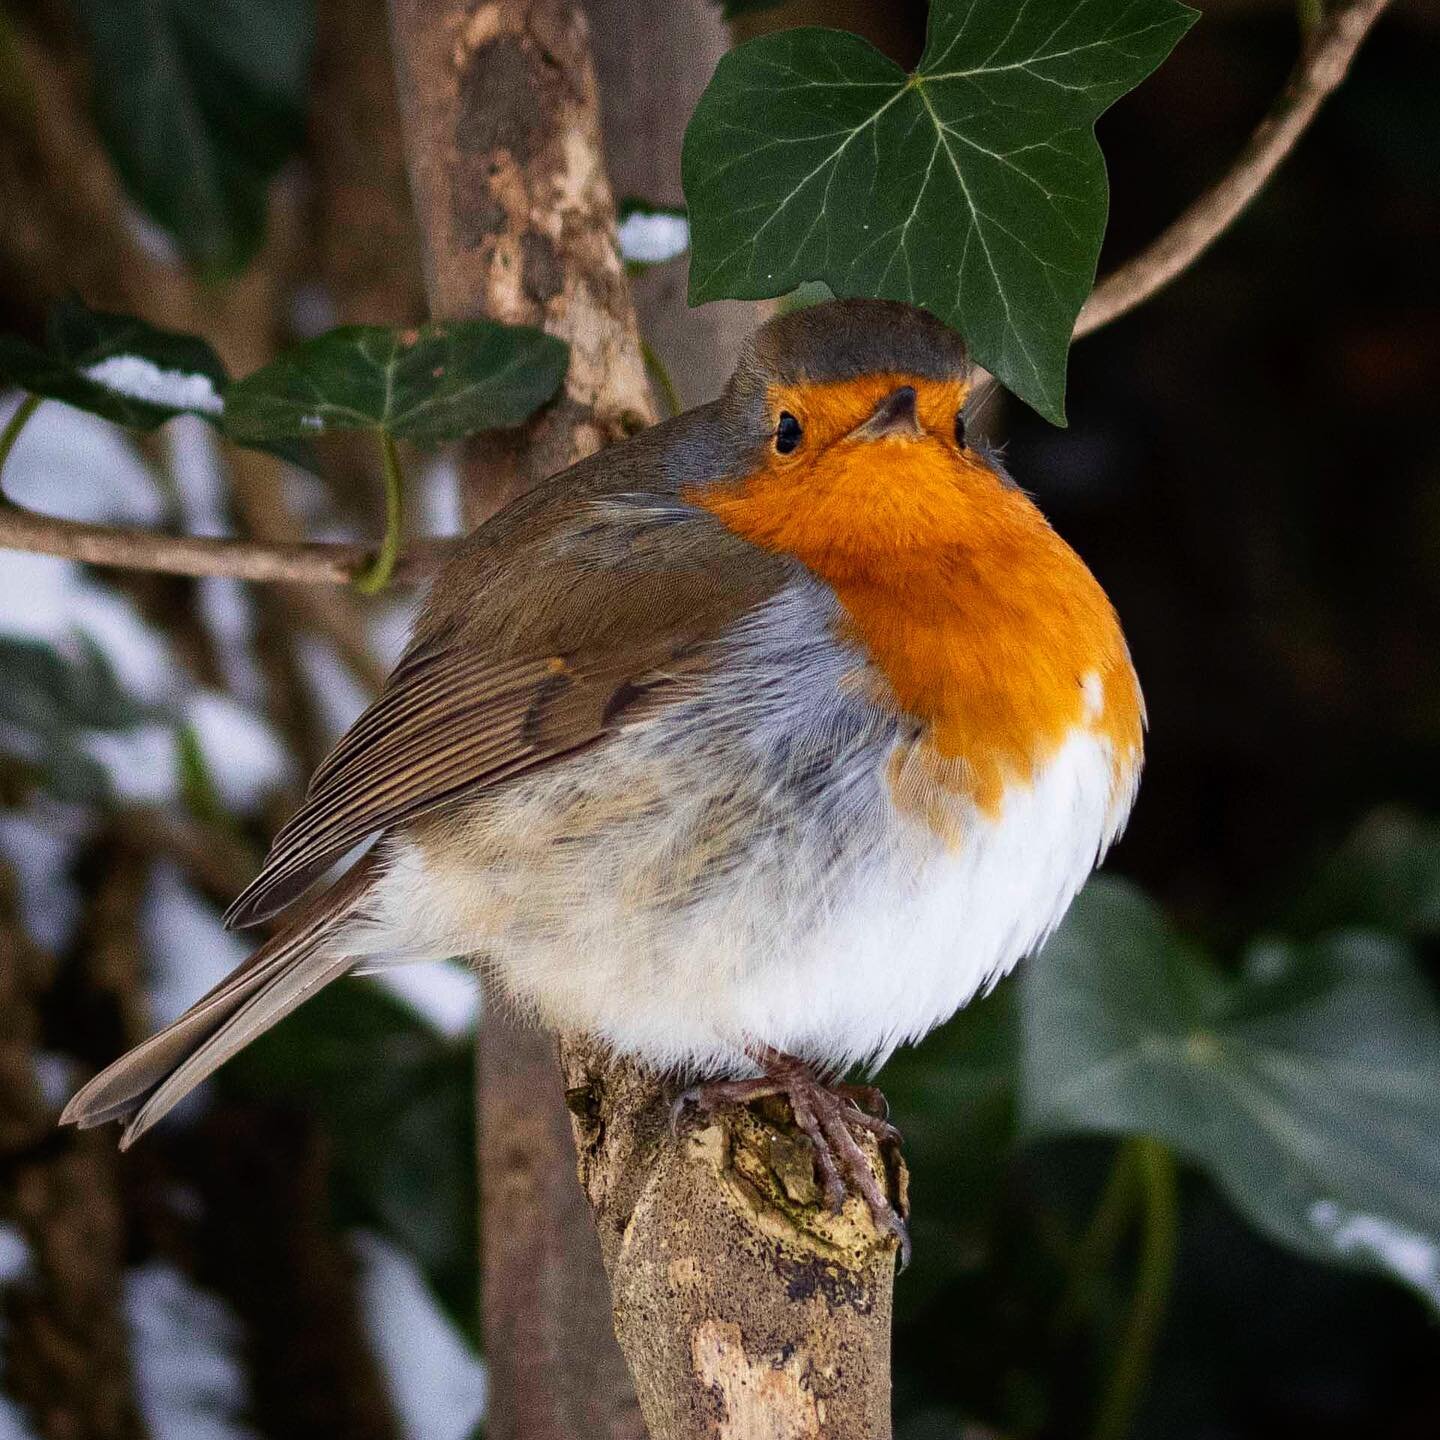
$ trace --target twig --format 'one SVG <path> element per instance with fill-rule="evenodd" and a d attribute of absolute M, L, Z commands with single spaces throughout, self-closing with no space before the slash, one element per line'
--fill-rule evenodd
<path fill-rule="evenodd" d="M 282 544 L 223 538 L 171 536 L 139 529 L 78 522 L 42 515 L 12 503 L 0 507 L 0 548 L 59 556 L 96 565 L 193 576 L 219 576 L 257 582 L 278 582 L 343 587 L 351 584 L 376 558 L 373 546 L 318 542 Z M 433 539 L 413 545 L 398 559 L 393 578 L 417 582 L 432 573 L 457 542 Z"/>
<path fill-rule="evenodd" d="M 1363 39 L 1391 0 L 1349 0 L 1336 8 L 1311 35 L 1289 80 L 1227 174 L 1194 202 L 1150 246 L 1098 284 L 1078 316 L 1073 338 L 1086 336 L 1143 303 L 1192 264 L 1239 216 L 1295 145 L 1323 103 L 1344 78 Z"/>
<path fill-rule="evenodd" d="M 26 394 L 0 433 L 0 478 L 2 478 L 5 465 L 21 433 L 42 402 L 42 396 Z"/>
<path fill-rule="evenodd" d="M 403 539 L 404 480 L 395 440 L 388 431 L 378 432 L 384 482 L 386 511 L 386 526 L 382 545 L 372 564 L 353 583 L 364 594 L 376 594 L 383 590 L 393 578 Z"/>
<path fill-rule="evenodd" d="M 668 370 L 658 354 L 646 339 L 642 336 L 639 343 L 644 361 L 658 384 L 669 416 L 674 417 L 679 415 L 684 408 L 677 390 Z"/>
<path fill-rule="evenodd" d="M 1179 1199 L 1175 1157 L 1157 1140 L 1144 1136 L 1127 1139 L 1124 1147 L 1131 1152 L 1143 1199 L 1140 1244 L 1135 1289 L 1116 1358 L 1092 1433 L 1094 1440 L 1125 1440 L 1144 1390 L 1164 1318 L 1176 1260 Z"/>

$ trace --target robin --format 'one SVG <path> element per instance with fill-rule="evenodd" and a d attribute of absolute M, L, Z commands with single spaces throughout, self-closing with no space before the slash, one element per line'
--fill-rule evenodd
<path fill-rule="evenodd" d="M 380 695 L 321 765 L 258 875 L 226 915 L 236 927 L 287 917 L 250 959 L 181 1018 L 83 1087 L 62 1118 L 83 1126 L 124 1119 L 127 1147 L 224 1061 L 320 989 L 358 966 L 473 954 L 520 1012 L 701 1084 L 681 1098 L 703 1106 L 783 1094 L 812 1145 L 826 1194 L 837 1207 L 852 1186 L 903 1243 L 904 1229 L 855 1135 L 895 1132 L 837 1078 L 927 1034 L 1041 943 L 1127 820 L 1142 763 L 1143 700 L 1118 621 L 1099 584 L 988 449 L 965 435 L 970 369 L 960 336 L 923 311 L 891 302 L 847 299 L 783 315 L 759 329 L 722 396 L 559 473 L 473 533 L 435 580 L 407 650 Z M 334 864 L 372 836 L 375 843 L 342 877 L 306 900 Z"/>

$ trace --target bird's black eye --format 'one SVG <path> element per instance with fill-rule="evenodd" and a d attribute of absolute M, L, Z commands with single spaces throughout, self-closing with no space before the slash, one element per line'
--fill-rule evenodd
<path fill-rule="evenodd" d="M 955 420 L 954 434 L 957 447 L 964 449 L 966 441 L 966 427 L 963 413 L 957 413 Z"/>
<path fill-rule="evenodd" d="M 775 434 L 775 450 L 781 454 L 788 454 L 794 451 L 800 443 L 803 432 L 799 421 L 790 412 L 781 412 Z"/>

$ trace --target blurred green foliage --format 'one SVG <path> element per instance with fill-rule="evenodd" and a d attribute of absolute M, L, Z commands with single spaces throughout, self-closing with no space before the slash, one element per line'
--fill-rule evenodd
<path fill-rule="evenodd" d="M 153 712 L 133 700 L 121 684 L 105 655 L 85 636 L 78 636 L 70 654 L 40 641 L 0 633 L 0 751 L 58 800 L 81 803 L 107 801 L 112 795 L 106 769 L 85 747 L 86 736 L 97 732 L 129 732 L 153 717 Z"/>
<path fill-rule="evenodd" d="M 326 1128 L 333 1146 L 333 1203 L 335 1223 L 345 1230 L 359 1225 L 381 1230 L 415 1258 L 447 1312 L 478 1345 L 477 1218 L 473 1039 L 446 1040 L 376 985 L 361 980 L 329 988 L 251 1046 L 223 1074 L 229 1093 L 291 1103 L 299 1096 Z"/>
<path fill-rule="evenodd" d="M 94 55 L 94 111 L 116 169 L 135 203 L 173 238 L 202 275 L 212 279 L 235 273 L 252 257 L 263 239 L 270 180 L 303 139 L 315 17 L 310 0 L 224 0 L 223 5 L 193 5 L 187 0 L 75 0 Z"/>

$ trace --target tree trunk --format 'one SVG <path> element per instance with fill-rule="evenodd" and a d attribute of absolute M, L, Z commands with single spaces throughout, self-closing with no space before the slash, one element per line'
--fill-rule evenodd
<path fill-rule="evenodd" d="M 652 1440 L 713 1436 L 877 1440 L 889 1434 L 889 1345 L 893 1249 L 856 1201 L 835 1217 L 822 1208 L 809 1151 L 784 1112 L 726 1111 L 681 1143 L 668 1130 L 669 1094 L 660 1079 L 571 1035 L 560 1042 L 583 1181 L 595 1214 L 618 1334 Z M 478 315 L 542 325 L 572 344 L 565 394 L 519 434 L 484 438 L 467 455 L 467 510 L 474 521 L 561 467 L 653 419 L 628 287 L 615 254 L 613 203 L 601 159 L 595 84 L 584 20 L 575 3 L 392 0 L 400 95 L 431 304 L 436 316 Z M 501 1440 L 643 1434 L 599 1298 L 593 1232 L 574 1218 L 582 1202 L 562 1146 L 553 1042 L 509 1027 L 491 1003 L 483 1026 L 480 1076 L 486 1345 L 493 1383 L 489 1433 Z M 640 22 L 606 9 L 607 25 L 623 26 L 643 50 Z M 679 128 L 673 126 L 643 139 L 675 146 Z M 647 68 L 667 67 L 650 47 Z"/>
<path fill-rule="evenodd" d="M 753 1110 L 728 1108 L 677 1138 L 669 1124 L 673 1088 L 635 1064 L 616 1060 L 572 1036 L 563 1047 L 582 1181 L 591 1202 L 611 1285 L 617 1334 L 632 1371 L 651 1440 L 883 1440 L 890 1435 L 890 1342 L 895 1245 L 876 1231 L 867 1209 L 853 1196 L 835 1216 L 822 1203 L 809 1141 L 797 1132 L 783 1103 Z M 903 1196 L 906 1178 L 901 1165 L 896 1180 Z M 885 1173 L 872 1144 L 871 1163 Z"/>
<path fill-rule="evenodd" d="M 586 0 L 601 96 L 601 116 L 606 163 L 616 195 L 674 208 L 684 205 L 680 162 L 682 138 L 690 117 L 731 39 L 715 0 L 673 0 L 651 7 L 628 0 Z M 671 377 L 682 405 L 688 407 L 714 399 L 730 376 L 743 345 L 755 325 L 759 307 L 750 302 L 720 301 L 693 308 L 687 302 L 688 265 L 682 260 L 648 268 L 632 278 L 634 297 L 643 335 Z"/>
<path fill-rule="evenodd" d="M 4 1387 L 41 1440 L 143 1440 L 146 1434 L 134 1396 L 121 1294 L 121 1273 L 125 1255 L 125 1217 L 115 1148 L 101 1133 L 56 1135 L 53 1114 L 36 1082 L 42 1041 L 38 1010 L 42 1000 L 54 1007 L 57 964 L 28 938 L 18 912 L 13 876 L 0 866 L 0 1192 L 0 1221 L 23 1236 L 30 1254 L 24 1283 L 3 1292 Z M 76 1010 L 100 1000 L 124 1009 L 133 996 L 133 968 L 123 963 L 108 973 L 97 948 L 88 972 L 67 988 L 81 991 Z M 121 910 L 135 899 L 134 875 L 124 876 Z M 95 909 L 115 913 L 107 893 L 97 897 Z"/>
<path fill-rule="evenodd" d="M 595 88 L 583 19 L 573 5 L 552 0 L 483 4 L 393 0 L 392 13 L 411 185 L 418 213 L 432 313 L 441 317 L 475 315 L 539 325 L 570 342 L 571 361 L 563 396 L 517 435 L 483 438 L 468 447 L 463 474 L 465 511 L 472 524 L 547 475 L 653 419 L 628 288 L 614 246 L 614 208 L 600 159 Z M 576 1171 L 552 1038 L 508 1024 L 501 1003 L 484 1005 L 478 1070 L 484 1338 L 492 1385 L 487 1433 L 494 1440 L 638 1440 L 644 1432 L 625 1365 L 613 1338 L 608 1289 Z"/>

